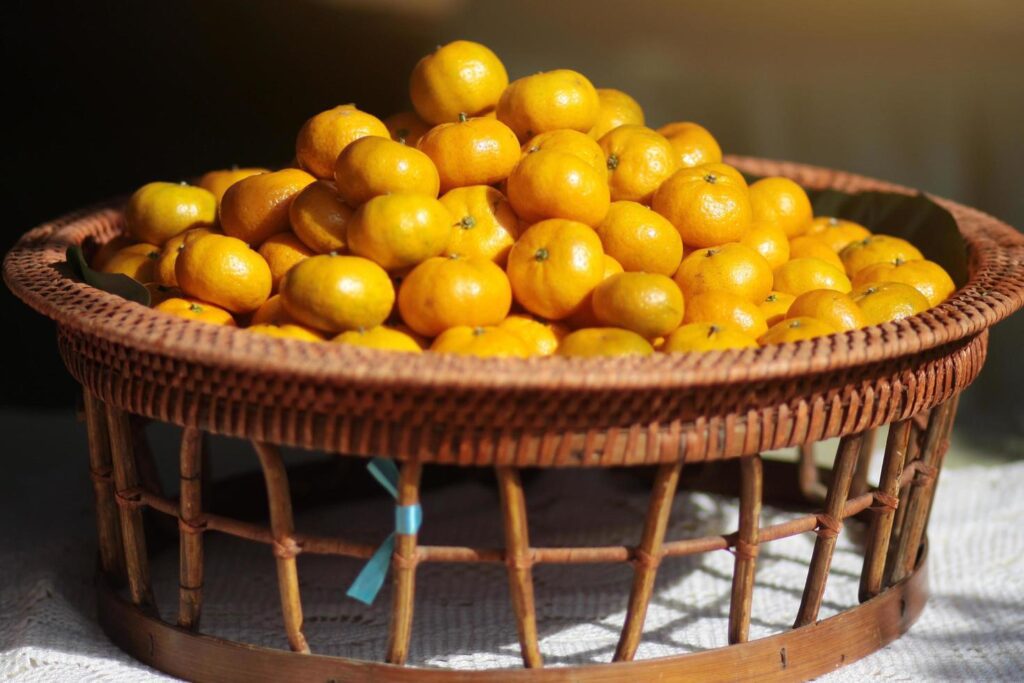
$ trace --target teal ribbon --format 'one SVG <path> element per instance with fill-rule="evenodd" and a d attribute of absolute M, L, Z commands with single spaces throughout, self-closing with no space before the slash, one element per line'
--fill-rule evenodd
<path fill-rule="evenodd" d="M 370 606 L 382 587 L 394 550 L 395 534 L 417 534 L 422 522 L 422 510 L 419 503 L 407 506 L 397 505 L 395 509 L 395 529 L 378 548 L 364 566 L 347 591 L 348 596 Z M 374 457 L 367 466 L 371 474 L 397 501 L 399 472 L 393 460 L 384 458 Z"/>

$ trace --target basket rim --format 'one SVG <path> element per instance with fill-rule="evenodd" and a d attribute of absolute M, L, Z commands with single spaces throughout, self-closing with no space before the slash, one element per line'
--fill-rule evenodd
<path fill-rule="evenodd" d="M 951 213 L 968 247 L 969 280 L 941 305 L 901 321 L 799 342 L 748 349 L 630 357 L 566 358 L 487 358 L 442 354 L 402 354 L 340 344 L 319 344 L 246 333 L 241 329 L 203 324 L 160 313 L 75 280 L 62 266 L 67 246 L 80 243 L 93 231 L 121 222 L 120 200 L 109 200 L 43 224 L 25 234 L 5 256 L 3 274 L 7 287 L 30 307 L 68 329 L 140 352 L 178 359 L 224 371 L 309 380 L 319 383 L 500 390 L 552 389 L 590 391 L 684 388 L 766 381 L 871 364 L 916 353 L 976 335 L 1024 306 L 1024 235 L 1003 222 L 978 210 L 926 193 L 927 197 Z M 918 194 L 914 189 L 863 176 L 809 165 L 729 155 L 724 160 L 749 173 L 788 176 L 807 188 Z"/>

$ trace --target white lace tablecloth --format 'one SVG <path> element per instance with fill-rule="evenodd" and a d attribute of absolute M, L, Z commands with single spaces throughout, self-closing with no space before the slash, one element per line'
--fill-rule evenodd
<path fill-rule="evenodd" d="M 1024 464 L 943 471 L 930 533 L 931 599 L 920 620 L 906 636 L 879 652 L 825 677 L 828 681 L 900 680 L 1024 681 Z M 81 476 L 76 498 L 62 506 L 28 505 L 28 518 L 3 521 L 6 541 L 0 551 L 0 679 L 8 681 L 151 681 L 170 679 L 136 662 L 108 642 L 97 625 L 91 580 L 95 554 L 89 489 Z M 519 665 L 518 648 L 503 566 L 423 565 L 420 569 L 410 664 L 480 669 Z M 615 646 L 631 578 L 627 565 L 539 566 L 535 576 L 541 650 L 548 666 L 608 661 Z M 579 471 L 545 473 L 528 482 L 531 541 L 536 544 L 635 543 L 646 504 L 646 488 L 635 476 Z M 664 562 L 660 571 L 638 659 L 692 651 L 724 645 L 732 555 L 722 551 Z M 267 646 L 286 647 L 277 602 L 272 558 L 268 548 L 212 534 L 207 537 L 208 568 L 203 631 Z M 303 556 L 299 560 L 306 633 L 313 651 L 379 660 L 384 650 L 389 596 L 387 587 L 371 608 L 343 596 L 361 563 L 352 560 Z M 467 482 L 430 492 L 424 498 L 423 542 L 493 545 L 502 536 L 495 489 L 485 483 Z M 795 615 L 814 535 L 806 534 L 761 549 L 754 594 L 751 639 L 789 627 Z M 374 542 L 384 538 L 392 504 L 384 497 L 320 510 L 297 519 L 300 530 L 346 532 Z M 668 533 L 673 538 L 734 529 L 737 508 L 731 501 L 705 494 L 679 494 Z M 822 618 L 855 603 L 860 562 L 852 550 L 849 527 L 841 537 L 823 605 Z M 176 551 L 160 557 L 154 567 L 155 588 L 163 615 L 176 613 Z M 56 473 L 36 472 L 19 489 L 47 491 Z M 786 513 L 765 509 L 765 524 L 785 519 Z"/>

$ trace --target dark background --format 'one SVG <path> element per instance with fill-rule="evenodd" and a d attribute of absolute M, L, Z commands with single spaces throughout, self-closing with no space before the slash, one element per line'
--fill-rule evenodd
<path fill-rule="evenodd" d="M 8 118 L 5 153 L 3 252 L 27 229 L 59 214 L 155 180 L 176 180 L 229 165 L 281 165 L 290 159 L 295 132 L 308 115 L 347 101 L 382 116 L 407 108 L 407 77 L 416 60 L 436 44 L 463 37 L 488 43 L 506 63 L 512 78 L 539 70 L 562 67 L 581 69 L 598 87 L 619 87 L 638 98 L 654 126 L 676 119 L 698 120 L 714 132 L 727 152 L 783 158 L 846 169 L 906 184 L 978 207 L 1018 226 L 1024 225 L 1024 134 L 1024 3 L 1014 0 L 826 3 L 782 0 L 770 3 L 486 1 L 199 0 L 157 3 L 98 0 L 91 2 L 7 2 L 2 23 Z M 4 289 L 0 305 L 9 343 L 0 406 L 10 411 L 70 408 L 77 392 L 58 359 L 52 323 L 30 312 Z M 957 431 L 987 448 L 1018 454 L 1024 441 L 1024 406 L 1019 395 L 1024 314 L 1003 324 L 992 334 L 989 363 L 978 382 L 963 397 Z"/>

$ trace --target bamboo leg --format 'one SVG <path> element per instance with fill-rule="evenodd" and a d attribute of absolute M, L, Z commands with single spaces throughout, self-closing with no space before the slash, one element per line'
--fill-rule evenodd
<path fill-rule="evenodd" d="M 923 467 L 911 484 L 906 506 L 904 531 L 897 544 L 892 565 L 891 581 L 895 583 L 903 579 L 913 570 L 923 536 L 928 514 L 934 496 L 939 468 L 949 444 L 949 438 L 955 414 L 956 399 L 951 399 L 932 411 L 925 434 L 921 458 Z"/>
<path fill-rule="evenodd" d="M 614 661 L 628 661 L 633 659 L 641 638 L 644 623 L 661 557 L 662 546 L 681 469 L 682 462 L 660 465 L 657 471 L 640 544 L 636 549 L 636 563 L 626 617 L 614 657 Z"/>
<path fill-rule="evenodd" d="M 741 468 L 739 526 L 735 552 L 735 560 L 729 616 L 728 639 L 730 644 L 746 642 L 748 638 L 753 588 L 758 550 L 758 538 L 763 486 L 763 467 L 760 455 L 754 455 L 740 459 Z"/>
<path fill-rule="evenodd" d="M 815 622 L 819 612 L 838 535 L 842 527 L 842 515 L 849 493 L 865 435 L 861 433 L 842 438 L 839 445 L 833 470 L 832 483 L 828 490 L 825 505 L 825 512 L 819 516 L 818 536 L 816 540 L 809 567 L 808 575 L 794 628 L 798 628 Z"/>
<path fill-rule="evenodd" d="M 799 446 L 798 484 L 800 492 L 808 502 L 819 503 L 824 500 L 826 493 L 826 487 L 820 481 L 814 453 L 814 443 L 807 443 Z"/>
<path fill-rule="evenodd" d="M 864 439 L 862 441 L 862 449 L 857 464 L 850 490 L 850 496 L 858 496 L 868 491 L 869 487 L 867 481 L 868 475 L 873 457 L 873 450 L 877 435 L 877 429 L 873 428 L 866 431 Z"/>
<path fill-rule="evenodd" d="M 107 405 L 107 412 L 116 499 L 119 507 L 125 562 L 130 593 L 133 603 L 155 612 L 155 603 L 152 592 L 141 504 L 138 493 L 139 479 L 132 449 L 132 437 L 128 414 L 117 408 Z"/>
<path fill-rule="evenodd" d="M 527 517 L 523 492 L 518 470 L 511 467 L 497 467 L 497 473 L 503 511 L 506 553 L 513 610 L 515 614 L 523 661 L 526 667 L 534 668 L 543 666 L 538 644 L 532 575 L 532 558 L 529 546 Z"/>
<path fill-rule="evenodd" d="M 93 483 L 100 565 L 104 573 L 114 582 L 122 582 L 126 580 L 123 549 L 112 477 L 112 467 L 109 432 L 104 404 L 86 389 L 83 391 L 84 411 L 88 437 L 90 469 L 91 478 Z"/>
<path fill-rule="evenodd" d="M 417 534 L 396 534 L 392 562 L 394 589 L 392 619 L 390 624 L 387 661 L 393 664 L 404 664 L 407 658 L 414 610 L 415 576 L 417 561 Z M 421 472 L 421 463 L 414 461 L 409 461 L 402 466 L 399 477 L 397 504 L 403 506 L 419 504 L 419 488 Z"/>
<path fill-rule="evenodd" d="M 203 434 L 199 429 L 187 427 L 183 430 L 180 455 L 179 546 L 179 601 L 178 626 L 194 630 L 198 628 L 202 601 L 203 569 L 203 532 L 205 527 L 202 511 L 202 450 Z"/>
<path fill-rule="evenodd" d="M 270 513 L 271 529 L 274 539 L 274 549 L 284 624 L 290 646 L 293 651 L 308 654 L 310 650 L 302 631 L 303 616 L 297 574 L 296 557 L 301 550 L 294 539 L 294 525 L 291 500 L 287 474 L 278 448 L 272 444 L 253 442 L 265 477 Z"/>
<path fill-rule="evenodd" d="M 895 510 L 898 505 L 899 481 L 901 477 L 908 446 L 911 424 L 909 420 L 893 423 L 890 427 L 879 487 L 876 493 L 876 505 L 873 509 L 875 514 L 870 527 L 859 591 L 859 599 L 863 602 L 877 595 L 882 589 L 884 570 Z"/>
<path fill-rule="evenodd" d="M 894 550 L 898 545 L 903 532 L 908 498 L 913 486 L 909 483 L 899 489 L 899 502 L 894 515 L 891 535 L 889 543 L 889 551 L 887 555 L 887 565 L 884 574 L 884 582 L 888 585 L 892 569 L 891 565 L 894 555 Z M 920 441 L 924 428 L 919 423 L 919 416 L 915 416 L 909 420 L 911 425 L 904 465 L 904 469 L 919 458 L 921 454 Z"/>

